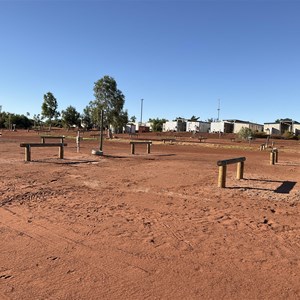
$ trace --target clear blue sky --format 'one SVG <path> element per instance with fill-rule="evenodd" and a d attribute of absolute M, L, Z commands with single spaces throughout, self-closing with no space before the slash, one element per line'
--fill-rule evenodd
<path fill-rule="evenodd" d="M 252 0 L 177 1 L 165 0 L 131 1 L 127 0 L 93 1 L 28 1 L 0 0 L 0 103 L 3 111 L 21 114 L 40 114 L 44 94 L 51 91 L 57 99 L 60 111 L 72 104 L 80 113 L 93 97 L 94 82 L 106 75 L 112 76 L 125 96 L 125 108 L 130 116 L 135 115 L 140 121 L 141 103 L 143 98 L 143 121 L 157 117 L 171 120 L 179 116 L 189 118 L 194 115 L 203 120 L 217 117 L 218 99 L 220 99 L 220 119 L 240 119 L 260 123 L 268 122 L 287 117 L 300 121 L 300 1 Z"/>

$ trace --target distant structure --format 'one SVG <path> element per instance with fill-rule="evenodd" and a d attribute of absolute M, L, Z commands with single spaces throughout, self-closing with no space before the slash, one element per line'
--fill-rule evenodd
<path fill-rule="evenodd" d="M 296 135 L 296 136 L 300 134 L 300 123 L 294 120 L 288 119 L 283 119 L 277 122 L 270 122 L 264 123 L 264 132 L 271 135 L 278 135 L 283 134 L 286 132 L 291 132 Z"/>
<path fill-rule="evenodd" d="M 218 110 L 217 108 L 218 113 L 217 117 L 217 121 L 219 121 L 220 115 L 220 99 L 218 99 Z"/>
<path fill-rule="evenodd" d="M 143 103 L 144 99 L 141 99 L 141 112 L 140 123 L 142 126 L 143 120 L 142 122 L 143 108 Z"/>
<path fill-rule="evenodd" d="M 264 125 L 241 120 L 233 119 L 228 119 L 221 121 L 211 122 L 210 132 L 213 133 L 238 133 L 241 129 L 242 128 L 248 128 L 250 129 L 254 132 L 263 132 L 264 130 Z"/>

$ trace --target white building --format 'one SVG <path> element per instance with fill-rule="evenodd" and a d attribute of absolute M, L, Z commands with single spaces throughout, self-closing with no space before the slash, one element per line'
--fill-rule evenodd
<path fill-rule="evenodd" d="M 195 121 L 187 121 L 186 124 L 186 131 L 189 132 L 200 132 L 205 133 L 209 132 L 210 128 L 210 124 L 209 122 Z"/>
<path fill-rule="evenodd" d="M 264 125 L 241 120 L 231 119 L 233 120 L 228 120 L 212 122 L 211 124 L 211 128 L 210 132 L 233 133 L 237 133 L 243 128 L 248 128 L 252 130 L 254 132 L 263 132 L 264 128 Z"/>
<path fill-rule="evenodd" d="M 216 122 L 211 122 L 210 127 L 210 132 L 213 133 L 233 133 L 234 126 L 232 122 L 224 121 L 214 121 Z"/>
<path fill-rule="evenodd" d="M 163 132 L 171 131 L 174 132 L 182 132 L 186 131 L 186 121 L 180 120 L 176 120 L 178 121 L 168 121 L 163 124 Z"/>
<path fill-rule="evenodd" d="M 126 125 L 125 128 L 125 133 L 127 133 L 132 134 L 136 132 L 136 126 L 134 124 L 130 123 Z"/>
<path fill-rule="evenodd" d="M 300 132 L 300 124 L 299 122 L 288 119 L 284 120 L 279 121 L 281 122 L 276 122 L 264 123 L 264 132 L 271 135 L 274 134 L 274 135 L 279 134 L 277 135 L 284 134 L 286 131 L 290 132 L 295 133 L 293 134 L 298 135 Z"/>
<path fill-rule="evenodd" d="M 243 128 L 248 128 L 254 132 L 263 132 L 264 130 L 264 125 L 250 122 L 246 121 L 236 120 L 232 120 L 234 124 L 234 128 L 233 132 L 236 133 L 237 133 Z"/>
<path fill-rule="evenodd" d="M 300 133 L 300 123 L 296 122 L 298 123 L 294 123 L 293 129 L 293 133 L 296 135 L 299 135 Z"/>
<path fill-rule="evenodd" d="M 272 123 L 264 123 L 264 132 L 268 134 L 269 135 L 275 135 L 273 134 L 277 135 L 281 134 L 281 127 L 280 123 L 275 123 L 276 122 Z"/>

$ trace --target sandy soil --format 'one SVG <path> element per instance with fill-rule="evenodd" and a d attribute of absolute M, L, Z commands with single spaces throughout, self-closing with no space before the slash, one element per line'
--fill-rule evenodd
<path fill-rule="evenodd" d="M 19 147 L 20 142 L 40 142 L 37 132 L 12 132 L 2 132 L 0 139 L 0 165 L 1 169 L 0 194 L 0 299 L 277 299 L 300 299 L 300 148 L 299 141 L 275 141 L 275 145 L 279 150 L 279 163 L 273 166 L 269 162 L 269 150 L 259 152 L 258 147 L 263 141 L 233 143 L 228 137 L 217 138 L 209 137 L 204 144 L 190 137 L 177 137 L 178 142 L 165 144 L 157 140 L 162 137 L 153 135 L 138 137 L 153 139 L 151 154 L 146 154 L 146 145 L 137 146 L 135 155 L 131 155 L 128 136 L 121 136 L 117 139 L 103 141 L 104 157 L 91 156 L 91 150 L 99 148 L 99 140 L 91 139 L 86 132 L 78 154 L 72 133 L 66 133 L 65 160 L 58 159 L 58 148 L 32 148 L 32 162 L 24 162 L 24 148 Z M 217 188 L 218 168 L 216 163 L 219 159 L 246 156 L 244 180 L 235 179 L 236 165 L 228 165 L 226 189 Z"/>

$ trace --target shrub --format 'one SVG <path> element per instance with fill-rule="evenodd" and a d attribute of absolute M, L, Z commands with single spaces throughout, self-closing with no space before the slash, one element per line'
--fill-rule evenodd
<path fill-rule="evenodd" d="M 244 127 L 242 127 L 238 133 L 239 138 L 244 139 L 250 139 L 254 137 L 254 133 L 253 132 L 250 128 Z"/>

